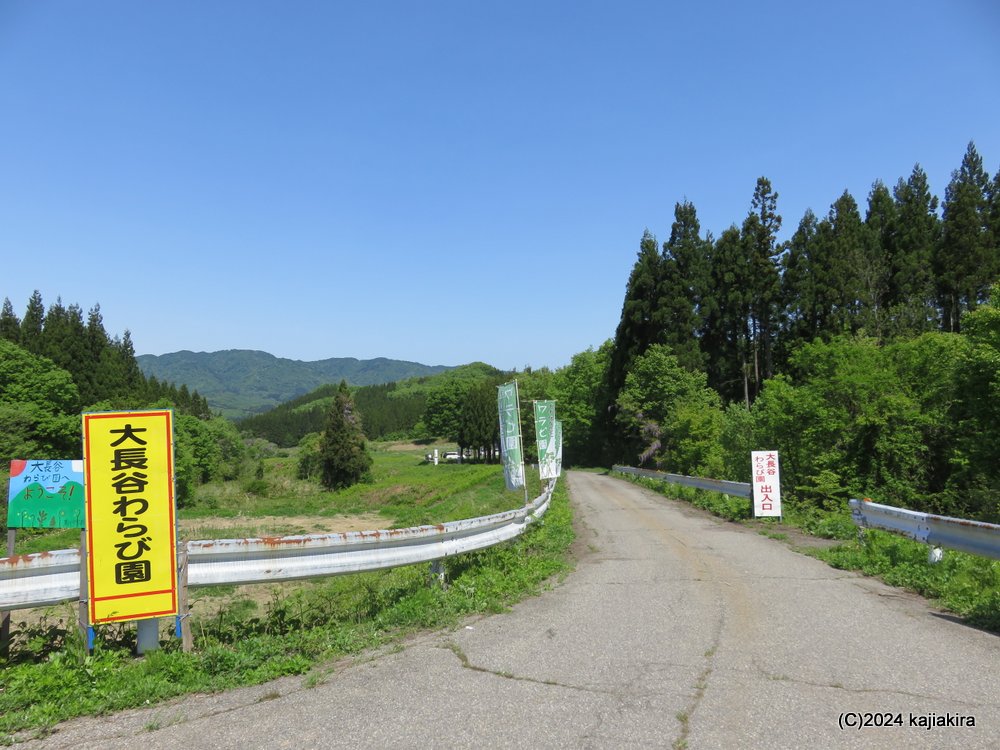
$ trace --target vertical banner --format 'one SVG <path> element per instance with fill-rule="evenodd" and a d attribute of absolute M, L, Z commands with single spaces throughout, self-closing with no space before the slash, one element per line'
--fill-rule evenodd
<path fill-rule="evenodd" d="M 563 433 L 562 428 L 562 422 L 556 419 L 554 429 L 556 448 L 556 475 L 557 477 L 561 476 L 562 471 L 563 449 L 562 437 Z"/>
<path fill-rule="evenodd" d="M 83 414 L 84 460 L 89 576 L 90 624 L 177 615 L 177 583 L 172 411 L 164 411 Z"/>
<path fill-rule="evenodd" d="M 555 423 L 555 402 L 550 400 L 533 401 L 536 433 L 536 440 L 539 464 L 539 475 L 541 479 L 550 479 L 558 477 Z"/>
<path fill-rule="evenodd" d="M 516 381 L 498 387 L 498 405 L 500 429 L 501 455 L 503 459 L 505 480 L 507 489 L 512 490 L 523 487 L 525 483 L 523 458 L 520 429 L 519 405 Z"/>
<path fill-rule="evenodd" d="M 751 455 L 752 469 L 752 485 L 755 517 L 781 517 L 780 474 L 778 455 L 777 451 L 753 451 Z"/>

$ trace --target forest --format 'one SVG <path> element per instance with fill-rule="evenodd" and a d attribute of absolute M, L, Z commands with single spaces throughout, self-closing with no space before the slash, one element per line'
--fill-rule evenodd
<path fill-rule="evenodd" d="M 112 337 L 105 331 L 99 305 L 95 305 L 85 316 L 79 304 L 64 305 L 59 298 L 47 308 L 37 290 L 29 300 L 23 317 L 17 316 L 9 299 L 5 299 L 0 314 L 0 463 L 5 468 L 15 458 L 73 459 L 81 457 L 81 412 L 170 408 L 175 410 L 175 465 L 178 502 L 184 503 L 195 486 L 211 479 L 232 479 L 244 470 L 250 450 L 232 422 L 213 415 L 204 397 L 187 388 L 145 377 L 138 366 L 129 330 Z M 5 503 L 0 520 L 7 516 Z"/>
<path fill-rule="evenodd" d="M 780 450 L 783 482 L 791 496 L 820 507 L 841 507 L 848 497 L 866 497 L 914 509 L 1000 521 L 997 436 L 1000 425 L 1000 290 L 994 286 L 1000 274 L 1000 171 L 991 180 L 971 142 L 939 201 L 919 164 L 891 189 L 877 180 L 870 190 L 864 212 L 846 190 L 821 218 L 807 210 L 788 241 L 779 242 L 778 194 L 766 177 L 758 178 L 746 217 L 716 238 L 701 233 L 694 204 L 677 202 L 668 239 L 660 246 L 648 230 L 642 235 L 614 338 L 598 351 L 579 354 L 557 380 L 590 381 L 596 410 L 565 435 L 568 453 L 580 445 L 583 463 L 634 462 L 674 472 L 748 481 L 750 449 Z"/>
<path fill-rule="evenodd" d="M 563 430 L 566 465 L 609 466 L 616 462 L 693 475 L 749 482 L 751 449 L 780 451 L 784 496 L 817 509 L 842 509 L 849 497 L 868 497 L 894 506 L 1000 522 L 1000 257 L 1000 171 L 991 178 L 972 142 L 939 200 L 919 164 L 890 188 L 880 180 L 872 185 L 864 210 L 848 191 L 836 198 L 822 218 L 807 210 L 788 240 L 780 241 L 779 195 L 765 176 L 756 180 L 746 217 L 716 236 L 701 231 L 695 205 L 686 200 L 676 203 L 668 239 L 661 244 L 648 229 L 641 235 L 614 336 L 595 349 L 577 353 L 565 367 L 506 373 L 478 362 L 436 375 L 350 390 L 367 439 L 449 440 L 484 462 L 497 459 L 496 385 L 514 378 L 519 382 L 526 460 L 534 460 L 532 399 L 555 399 Z M 174 406 L 178 412 L 178 496 L 181 502 L 197 483 L 251 473 L 261 446 L 314 446 L 339 390 L 335 383 L 236 424 L 215 415 L 199 394 L 143 376 L 136 365 L 130 334 L 112 338 L 103 329 L 98 306 L 85 319 L 79 306 L 44 305 L 36 292 L 20 319 L 6 299 L 0 317 L 0 459 L 44 454 L 78 455 L 80 410 Z"/>

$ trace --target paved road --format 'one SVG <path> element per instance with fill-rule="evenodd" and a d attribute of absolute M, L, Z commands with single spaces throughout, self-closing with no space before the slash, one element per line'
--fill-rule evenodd
<path fill-rule="evenodd" d="M 792 552 L 784 545 L 610 477 L 570 472 L 567 480 L 583 531 L 583 553 L 576 570 L 562 584 L 506 614 L 476 619 L 456 631 L 426 635 L 394 650 L 336 668 L 314 687 L 301 678 L 287 678 L 264 686 L 65 725 L 49 738 L 24 746 L 44 748 L 324 748 L 328 747 L 803 748 L 994 748 L 1000 746 L 1000 638 L 968 628 L 934 611 L 921 599 Z M 849 713 L 898 715 L 905 726 L 839 729 L 842 714 Z M 976 727 L 911 728 L 910 716 L 973 719 Z"/>

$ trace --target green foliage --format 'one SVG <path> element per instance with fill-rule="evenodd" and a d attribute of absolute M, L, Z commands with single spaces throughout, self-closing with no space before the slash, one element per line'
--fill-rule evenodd
<path fill-rule="evenodd" d="M 445 561 L 448 589 L 432 585 L 425 565 L 319 580 L 276 596 L 261 610 L 251 601 L 236 599 L 230 606 L 193 618 L 196 652 L 182 654 L 173 640 L 139 660 L 132 658 L 133 641 L 122 631 L 101 630 L 94 655 L 85 655 L 70 619 L 17 629 L 13 653 L 21 655 L 0 672 L 0 741 L 29 729 L 44 729 L 74 716 L 105 713 L 159 702 L 185 693 L 218 691 L 237 686 L 259 684 L 283 675 L 303 674 L 316 665 L 399 639 L 417 628 L 451 626 L 470 614 L 502 611 L 523 597 L 536 593 L 549 577 L 568 571 L 568 549 L 573 540 L 572 518 L 564 487 L 558 486 L 547 515 L 514 541 L 488 550 L 450 557 Z M 460 493 L 446 488 L 457 477 L 488 472 L 494 504 L 507 500 L 497 467 L 479 466 L 423 467 L 420 473 L 438 479 L 437 494 L 455 500 Z M 382 455 L 390 467 L 414 464 L 411 454 Z M 398 481 L 399 475 L 391 467 L 384 478 L 388 486 Z M 436 520 L 451 520 L 445 511 Z"/>
<path fill-rule="evenodd" d="M 971 624 L 994 630 L 1000 630 L 1000 562 L 945 549 L 943 559 L 935 565 L 928 562 L 928 546 L 878 530 L 865 530 L 863 542 L 854 541 L 826 550 L 815 550 L 810 553 L 838 568 L 860 570 L 867 575 L 878 576 L 890 585 L 908 588 L 920 594 L 939 601 L 942 606 L 962 616 Z"/>
<path fill-rule="evenodd" d="M 495 446 L 499 445 L 499 422 L 497 416 L 497 395 L 496 386 L 490 382 L 481 382 L 469 388 L 460 407 L 456 441 L 461 451 L 468 447 L 485 453 L 484 457 L 492 459 Z"/>
<path fill-rule="evenodd" d="M 82 310 L 76 305 L 64 306 L 60 299 L 46 311 L 39 292 L 33 294 L 23 321 L 18 321 L 8 299 L 0 316 L 0 463 L 15 458 L 75 458 L 81 455 L 81 411 L 98 411 L 172 407 L 178 412 L 176 445 L 178 498 L 183 503 L 197 483 L 235 476 L 245 456 L 242 442 L 233 426 L 224 420 L 211 418 L 206 401 L 196 392 L 144 377 L 138 367 L 128 330 L 122 337 L 109 337 L 104 329 L 98 305 L 91 310 L 84 324 Z"/>
<path fill-rule="evenodd" d="M 846 541 L 841 544 L 828 547 L 798 547 L 800 551 L 818 558 L 837 568 L 863 571 L 867 575 L 880 577 L 889 585 L 907 588 L 939 602 L 941 606 L 960 615 L 970 624 L 1000 632 L 1000 561 L 974 556 L 946 549 L 940 564 L 929 563 L 927 545 L 882 531 L 865 529 L 861 540 L 846 503 L 835 509 L 822 510 L 810 504 L 791 501 L 784 504 L 783 529 L 796 528 L 818 537 Z M 624 475 L 627 480 L 654 490 L 668 497 L 684 500 L 716 515 L 737 522 L 751 522 L 751 505 L 748 499 L 671 484 L 656 480 Z M 773 539 L 788 539 L 788 533 L 763 532 Z"/>
<path fill-rule="evenodd" d="M 175 480 L 178 505 L 183 506 L 189 504 L 194 486 L 213 481 L 230 480 L 238 477 L 247 457 L 247 450 L 234 425 L 221 417 L 204 420 L 180 413 L 174 418 L 175 446 Z"/>
<path fill-rule="evenodd" d="M 372 459 L 366 449 L 365 440 L 360 421 L 346 383 L 342 380 L 337 395 L 328 413 L 325 428 L 319 443 L 320 482 L 328 489 L 339 489 L 351 486 L 366 477 L 372 465 Z"/>
<path fill-rule="evenodd" d="M 430 434 L 453 439 L 458 434 L 446 432 L 458 423 L 453 418 L 455 409 L 461 409 L 461 399 L 439 399 L 428 409 L 428 399 L 431 393 L 450 395 L 463 392 L 474 383 L 494 377 L 498 371 L 480 362 L 447 370 L 443 373 L 384 384 L 363 386 L 353 389 L 353 397 L 369 440 L 418 437 L 418 432 L 428 433 L 427 421 L 429 417 L 434 428 Z M 326 413 L 338 389 L 336 385 L 326 384 L 305 395 L 284 403 L 266 412 L 240 420 L 240 429 L 285 447 L 295 446 L 306 434 L 322 431 Z"/>
<path fill-rule="evenodd" d="M 986 298 L 991 284 L 996 282 L 1000 266 L 999 239 L 991 231 L 990 200 L 990 181 L 974 143 L 970 142 L 959 169 L 954 172 L 945 193 L 941 237 L 933 263 L 944 331 L 961 331 L 961 317 L 964 312 L 974 310 Z"/>
<path fill-rule="evenodd" d="M 609 339 L 597 350 L 589 349 L 573 356 L 570 363 L 553 374 L 549 397 L 557 401 L 556 413 L 563 426 L 564 460 L 565 465 L 598 465 L 603 457 L 603 449 L 606 438 L 604 431 L 605 423 L 599 410 L 606 397 L 602 391 L 605 386 L 613 343 Z"/>
<path fill-rule="evenodd" d="M 682 369 L 676 357 L 667 346 L 653 345 L 635 360 L 618 398 L 618 422 L 625 428 L 631 455 L 642 461 L 655 458 L 657 464 L 668 471 L 687 474 L 715 472 L 722 467 L 718 447 L 722 421 L 721 403 L 717 394 L 707 386 L 705 374 Z"/>

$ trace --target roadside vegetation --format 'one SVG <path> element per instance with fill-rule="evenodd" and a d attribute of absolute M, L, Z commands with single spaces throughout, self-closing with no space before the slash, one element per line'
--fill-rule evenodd
<path fill-rule="evenodd" d="M 667 241 L 643 231 L 613 338 L 573 356 L 563 368 L 502 372 L 481 362 L 434 375 L 361 388 L 329 384 L 271 411 L 236 423 L 220 417 L 197 392 L 142 376 L 128 334 L 108 336 L 96 305 L 85 319 L 81 307 L 57 302 L 46 310 L 37 291 L 20 318 L 6 299 L 0 314 L 0 472 L 10 459 L 79 457 L 81 411 L 174 408 L 176 487 L 181 520 L 204 519 L 198 534 L 234 535 L 234 529 L 284 533 L 319 530 L 336 516 L 367 513 L 398 527 L 480 515 L 493 507 L 499 444 L 495 386 L 518 379 L 526 463 L 537 461 L 531 401 L 551 398 L 562 423 L 565 466 L 630 465 L 689 475 L 748 482 L 751 450 L 777 450 L 789 523 L 844 544 L 813 552 L 835 565 L 862 570 L 933 597 L 974 624 L 998 628 L 998 563 L 947 552 L 941 565 L 928 566 L 922 546 L 873 531 L 859 545 L 846 508 L 850 497 L 869 497 L 884 505 L 1000 523 L 1000 171 L 990 176 L 971 142 L 939 200 L 919 164 L 891 188 L 877 179 L 867 197 L 866 210 L 845 190 L 821 217 L 807 209 L 789 240 L 781 241 L 778 193 L 766 177 L 757 179 L 746 216 L 716 237 L 702 231 L 693 202 L 677 202 Z M 304 641 L 275 659 L 252 653 L 232 671 L 300 670 L 312 636 L 321 655 L 333 636 L 300 634 Z M 119 649 L 104 647 L 90 658 L 66 649 L 49 654 L 44 645 L 68 639 L 41 631 L 21 640 L 39 645 L 38 659 L 74 661 L 91 680 L 96 659 L 126 659 Z M 400 606 L 398 574 L 370 580 L 353 619 L 384 617 L 379 600 Z M 283 618 L 300 624 L 324 607 L 305 601 L 292 613 L 282 599 L 259 618 L 260 649 Z M 470 463 L 435 467 L 429 486 L 412 474 L 422 451 L 444 442 Z M 17 552 L 76 546 L 78 531 L 21 530 Z M 696 494 L 691 500 L 733 519 L 746 518 L 746 503 Z M 499 550 L 474 560 L 495 561 L 481 575 L 519 579 Z M 391 439 L 416 444 L 406 459 L 372 441 Z M 242 653 L 243 643 L 219 645 L 223 654 Z M 211 618 L 205 618 L 203 642 L 212 643 Z M 362 629 L 340 640 L 367 643 Z M 235 621 L 256 622 L 248 605 Z M 221 625 L 231 609 L 215 607 Z M 240 657 L 215 655 L 223 666 Z M 0 506 L 0 527 L 6 526 L 6 506 Z M 353 458 L 337 468 L 334 456 Z M 762 529 L 779 538 L 783 529 Z"/>
<path fill-rule="evenodd" d="M 838 569 L 853 570 L 878 578 L 890 585 L 910 590 L 927 598 L 941 608 L 957 615 L 968 624 L 1000 634 L 1000 561 L 945 549 L 940 562 L 930 563 L 928 546 L 900 536 L 874 529 L 867 529 L 860 535 L 848 509 L 822 510 L 796 500 L 783 501 L 783 516 L 779 524 L 776 519 L 752 519 L 751 502 L 744 498 L 666 483 L 647 478 L 623 476 L 628 480 L 671 498 L 682 500 L 730 521 L 751 525 L 764 535 L 787 543 L 798 552 L 815 557 Z M 813 540 L 830 540 L 823 545 Z"/>
<path fill-rule="evenodd" d="M 426 564 L 267 588 L 267 597 L 256 595 L 253 586 L 192 589 L 195 652 L 183 653 L 177 640 L 164 637 L 161 650 L 134 658 L 135 625 L 98 626 L 94 653 L 86 652 L 68 605 L 15 624 L 11 658 L 0 672 L 0 736 L 8 741 L 44 733 L 57 723 L 76 716 L 98 715 L 194 692 L 209 692 L 259 683 L 284 675 L 312 674 L 305 680 L 322 679 L 324 665 L 341 657 L 394 642 L 419 629 L 452 627 L 469 614 L 501 612 L 522 598 L 537 593 L 551 577 L 569 570 L 568 550 L 574 536 L 565 488 L 559 485 L 546 516 L 513 543 L 444 560 L 447 587 L 437 585 Z M 322 490 L 316 483 L 297 479 L 294 455 L 276 455 L 263 461 L 266 492 L 251 496 L 235 482 L 213 482 L 198 489 L 180 519 L 199 521 L 198 537 L 231 535 L 232 518 L 253 528 L 254 518 L 294 518 L 310 532 L 328 521 L 335 524 L 358 514 L 385 519 L 384 527 L 400 527 L 479 516 L 523 505 L 523 493 L 505 491 L 500 466 L 479 464 L 429 464 L 423 461 L 422 446 L 374 445 L 371 481 L 336 492 Z M 533 498 L 541 491 L 536 475 L 528 492 Z M 43 538 L 32 542 L 50 548 Z"/>

